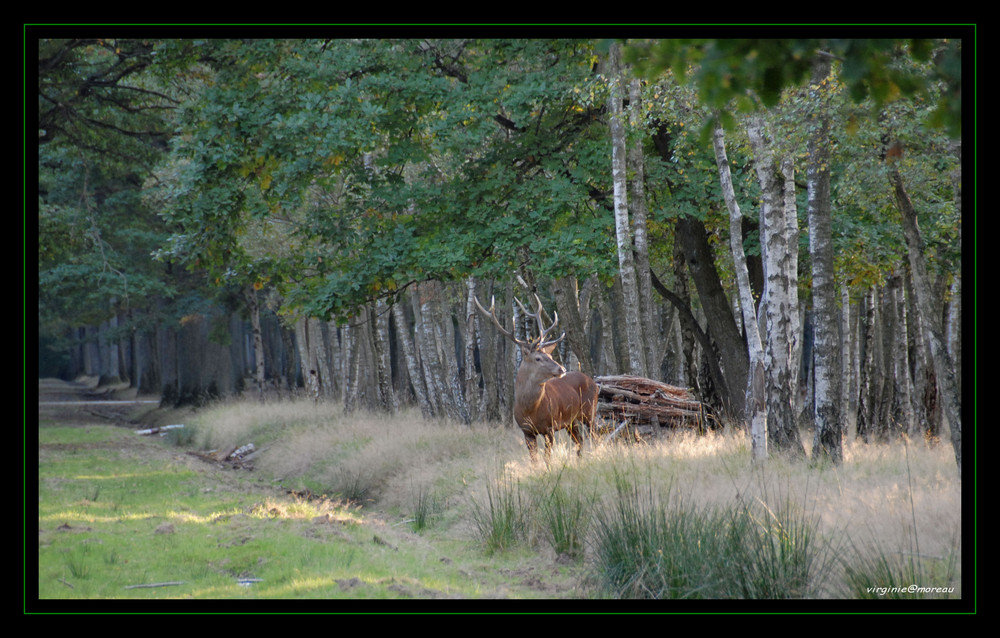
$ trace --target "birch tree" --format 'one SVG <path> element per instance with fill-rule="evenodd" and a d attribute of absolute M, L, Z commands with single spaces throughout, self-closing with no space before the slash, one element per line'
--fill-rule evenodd
<path fill-rule="evenodd" d="M 917 221 L 917 212 L 908 194 L 898 167 L 890 156 L 889 176 L 898 209 L 901 215 L 903 231 L 907 246 L 907 253 L 920 315 L 925 321 L 924 335 L 942 396 L 943 408 L 951 429 L 951 437 L 957 464 L 961 469 L 962 445 L 961 403 L 955 379 L 955 370 L 951 355 L 948 349 L 940 316 L 934 312 L 934 303 L 924 255 L 924 245 Z"/>
<path fill-rule="evenodd" d="M 830 59 L 820 54 L 814 63 L 810 92 L 813 106 L 811 133 L 808 141 L 807 182 L 808 202 L 807 206 L 812 282 L 813 317 L 815 324 L 813 353 L 814 361 L 814 435 L 813 458 L 826 457 L 838 464 L 842 459 L 842 436 L 840 410 L 841 356 L 833 257 L 830 188 L 830 154 L 828 96 L 830 89 Z"/>
<path fill-rule="evenodd" d="M 639 300 L 639 312 L 646 372 L 651 375 L 656 368 L 660 350 L 659 343 L 654 326 L 654 319 L 647 222 L 648 212 L 646 203 L 644 155 L 642 136 L 637 135 L 635 141 L 627 147 L 627 164 L 632 178 L 629 182 L 629 207 L 632 212 L 632 222 L 635 258 L 635 267 Z M 640 82 L 637 78 L 630 78 L 629 83 L 629 125 L 634 132 L 643 130 L 642 117 Z"/>
<path fill-rule="evenodd" d="M 639 314 L 641 308 L 634 261 L 628 206 L 626 163 L 627 154 L 624 123 L 621 56 L 620 45 L 615 44 L 610 49 L 608 59 L 608 76 L 611 94 L 609 99 L 610 125 L 612 144 L 612 168 L 616 238 L 624 305 L 622 311 L 625 317 L 629 373 L 646 377 L 646 364 L 644 357 L 643 333 Z"/>
<path fill-rule="evenodd" d="M 725 148 L 724 132 L 721 124 L 717 124 L 713 135 L 714 148 L 722 192 L 729 212 L 731 249 L 738 286 L 740 305 L 743 316 L 750 362 L 746 390 L 746 413 L 750 426 L 752 459 L 763 462 L 768 456 L 768 406 L 765 395 L 765 375 L 764 352 L 756 317 L 755 308 L 742 241 L 742 213 L 736 198 L 732 183 L 731 172 Z"/>
<path fill-rule="evenodd" d="M 798 338 L 798 312 L 796 258 L 798 248 L 797 228 L 791 221 L 794 211 L 785 190 L 794 186 L 788 163 L 784 167 L 784 187 L 777 177 L 774 155 L 765 136 L 765 125 L 762 117 L 752 117 L 747 132 L 754 155 L 754 163 L 762 191 L 760 222 L 765 281 L 760 310 L 764 318 L 766 386 L 766 399 L 768 403 L 768 435 L 775 448 L 804 456 L 804 451 L 798 434 L 795 401 L 797 394 L 797 366 L 793 364 L 792 353 L 796 351 Z"/>
<path fill-rule="evenodd" d="M 407 320 L 402 302 L 392 304 L 392 311 L 396 327 L 396 332 L 403 354 L 411 386 L 422 414 L 426 418 L 433 416 L 434 410 L 428 397 L 425 381 L 421 369 L 410 326 Z"/>
<path fill-rule="evenodd" d="M 478 420 L 482 412 L 482 396 L 479 386 L 481 375 L 476 371 L 475 355 L 480 337 L 480 332 L 478 326 L 478 315 L 475 305 L 477 290 L 477 283 L 475 277 L 466 277 L 465 332 L 464 367 L 464 387 L 466 406 L 471 420 Z"/>

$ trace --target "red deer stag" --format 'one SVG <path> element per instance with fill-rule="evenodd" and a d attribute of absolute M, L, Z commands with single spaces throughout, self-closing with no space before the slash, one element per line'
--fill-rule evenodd
<path fill-rule="evenodd" d="M 582 434 L 577 424 L 593 429 L 597 405 L 598 387 L 592 378 L 580 372 L 569 372 L 550 356 L 556 345 L 565 337 L 565 332 L 557 339 L 546 342 L 546 338 L 558 322 L 558 313 L 553 313 L 553 322 L 547 329 L 543 326 L 541 300 L 536 296 L 538 308 L 535 313 L 530 313 L 519 300 L 515 300 L 524 312 L 538 322 L 539 336 L 527 341 L 516 338 L 512 331 L 506 330 L 496 316 L 493 298 L 489 310 L 484 309 L 477 299 L 473 299 L 482 313 L 490 317 L 500 332 L 520 347 L 522 359 L 515 381 L 514 420 L 522 431 L 532 461 L 537 461 L 537 435 L 543 435 L 546 444 L 545 455 L 548 463 L 554 440 L 554 432 L 566 428 L 577 447 L 577 456 L 582 454 Z"/>

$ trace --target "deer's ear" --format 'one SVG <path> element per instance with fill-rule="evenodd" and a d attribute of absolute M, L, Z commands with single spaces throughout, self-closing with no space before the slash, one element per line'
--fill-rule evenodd
<path fill-rule="evenodd" d="M 541 349 L 544 353 L 549 354 L 551 354 L 554 350 L 558 344 L 554 343 L 553 344 L 546 346 L 545 347 Z"/>

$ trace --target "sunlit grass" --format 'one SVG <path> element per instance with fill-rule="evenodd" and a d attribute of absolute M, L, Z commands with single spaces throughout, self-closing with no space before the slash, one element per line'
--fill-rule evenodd
<path fill-rule="evenodd" d="M 773 458 L 760 467 L 750 463 L 746 436 L 736 431 L 699 436 L 683 431 L 653 442 L 586 442 L 582 459 L 561 432 L 549 463 L 530 461 L 519 433 L 510 428 L 425 421 L 412 412 L 397 415 L 343 414 L 338 406 L 292 401 L 275 404 L 230 402 L 200 410 L 188 423 L 195 451 L 254 443 L 261 452 L 254 460 L 254 471 L 219 469 L 161 441 L 141 439 L 115 428 L 66 432 L 66 441 L 51 427 L 40 450 L 39 553 L 42 596 L 151 598 L 190 597 L 254 598 L 511 597 L 592 596 L 599 526 L 617 497 L 622 477 L 646 495 L 674 495 L 697 512 L 711 512 L 722 528 L 792 528 L 817 551 L 829 546 L 843 551 L 844 562 L 787 590 L 836 597 L 857 595 L 842 587 L 847 573 L 859 580 L 871 547 L 888 556 L 912 551 L 918 538 L 920 553 L 935 557 L 922 573 L 935 580 L 960 578 L 960 564 L 961 488 L 949 450 L 918 445 L 871 446 L 848 441 L 840 467 Z M 793 546 L 778 540 L 751 550 L 759 553 L 758 573 L 780 565 L 780 553 Z M 516 524 L 511 534 L 491 548 L 482 531 L 506 518 Z M 155 591 L 123 589 L 138 582 L 184 580 L 186 586 Z M 150 450 L 164 452 L 151 461 Z"/>

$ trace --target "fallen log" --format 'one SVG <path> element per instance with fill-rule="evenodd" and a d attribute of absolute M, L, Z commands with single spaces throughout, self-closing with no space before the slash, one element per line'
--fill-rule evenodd
<path fill-rule="evenodd" d="M 675 428 L 682 427 L 692 427 L 700 431 L 704 428 L 705 411 L 703 405 L 688 389 L 663 383 L 652 379 L 627 375 L 595 376 L 599 386 L 598 413 L 614 422 L 626 421 L 635 426 L 651 426 Z"/>

